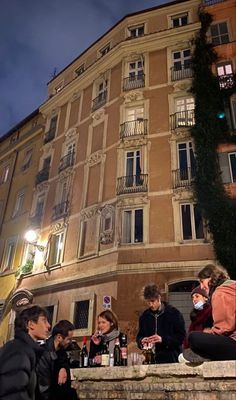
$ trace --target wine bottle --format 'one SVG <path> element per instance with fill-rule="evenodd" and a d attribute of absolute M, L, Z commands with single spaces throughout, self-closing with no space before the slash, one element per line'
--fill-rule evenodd
<path fill-rule="evenodd" d="M 106 343 L 103 343 L 102 349 L 101 352 L 101 366 L 105 367 L 109 366 L 109 352 L 108 347 Z"/>
<path fill-rule="evenodd" d="M 120 349 L 121 351 L 121 365 L 123 366 L 127 366 L 128 353 L 127 342 L 127 336 L 126 334 L 122 334 L 121 339 Z"/>
<path fill-rule="evenodd" d="M 119 339 L 118 337 L 115 341 L 114 352 L 114 366 L 120 366 L 121 364 L 121 357 L 120 344 Z"/>
<path fill-rule="evenodd" d="M 85 368 L 88 367 L 88 352 L 86 342 L 86 336 L 84 336 L 83 341 L 83 346 L 81 350 L 81 358 L 80 356 L 81 364 L 81 368 Z"/>

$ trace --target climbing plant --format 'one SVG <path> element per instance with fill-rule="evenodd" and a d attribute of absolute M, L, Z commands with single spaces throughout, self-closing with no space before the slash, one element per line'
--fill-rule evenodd
<path fill-rule="evenodd" d="M 195 195 L 202 214 L 208 223 L 209 229 L 213 238 L 213 244 L 216 257 L 222 266 L 226 268 L 232 277 L 236 278 L 236 202 L 228 195 L 222 182 L 217 152 L 217 149 L 220 143 L 236 142 L 235 137 L 231 137 L 224 113 L 224 107 L 229 95 L 220 89 L 218 79 L 212 72 L 212 66 L 217 60 L 217 55 L 207 37 L 207 32 L 212 21 L 211 14 L 200 11 L 199 16 L 201 24 L 200 30 L 193 42 L 194 51 L 192 60 L 193 74 L 193 80 L 192 89 L 195 99 L 195 124 L 191 129 L 191 135 L 195 142 L 196 162 L 196 176 L 194 184 Z"/>

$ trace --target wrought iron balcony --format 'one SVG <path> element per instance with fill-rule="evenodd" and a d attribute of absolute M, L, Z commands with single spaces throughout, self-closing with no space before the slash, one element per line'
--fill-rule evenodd
<path fill-rule="evenodd" d="M 36 176 L 36 180 L 35 181 L 36 185 L 40 183 L 48 180 L 49 176 L 49 168 L 43 168 L 41 171 L 40 170 Z"/>
<path fill-rule="evenodd" d="M 129 76 L 131 77 L 124 78 L 123 83 L 123 89 L 124 91 L 131 90 L 144 87 L 145 85 L 145 74 L 141 73 L 143 74 L 138 74 L 134 76 Z"/>
<path fill-rule="evenodd" d="M 55 130 L 51 130 L 53 131 L 49 131 L 45 134 L 44 139 L 44 144 L 45 144 L 53 140 L 55 136 Z"/>
<path fill-rule="evenodd" d="M 218 78 L 220 89 L 230 89 L 236 86 L 236 75 L 232 74 L 228 74 L 220 76 L 218 76 Z"/>
<path fill-rule="evenodd" d="M 174 81 L 181 80 L 189 78 L 192 78 L 193 74 L 192 66 L 190 60 L 189 62 L 180 66 L 176 65 L 176 66 L 171 67 L 171 80 Z"/>
<path fill-rule="evenodd" d="M 69 153 L 60 159 L 60 162 L 58 170 L 60 172 L 64 170 L 69 167 L 71 167 L 74 163 L 75 153 L 73 152 L 71 153 Z"/>
<path fill-rule="evenodd" d="M 226 1 L 224 0 L 203 0 L 203 5 L 208 6 L 208 5 L 212 5 Z"/>
<path fill-rule="evenodd" d="M 186 110 L 184 111 L 176 112 L 176 113 L 171 115 L 171 130 L 176 130 L 174 129 L 185 127 L 189 127 L 194 126 L 195 122 L 195 119 L 194 110 Z"/>
<path fill-rule="evenodd" d="M 65 217 L 68 213 L 69 203 L 68 201 L 65 201 L 58 204 L 53 207 L 52 220 L 53 221 L 57 220 L 57 219 Z"/>
<path fill-rule="evenodd" d="M 146 135 L 147 133 L 147 119 L 136 119 L 138 120 L 128 121 L 120 125 L 120 138 L 122 139 L 127 137 L 131 137 L 141 135 Z"/>
<path fill-rule="evenodd" d="M 97 96 L 97 97 L 92 100 L 92 111 L 95 111 L 96 110 L 105 104 L 107 100 L 107 90 L 106 90 L 102 92 Z"/>
<path fill-rule="evenodd" d="M 117 183 L 117 194 L 123 194 L 141 192 L 147 192 L 148 188 L 148 175 L 146 174 L 138 174 L 140 175 L 135 175 L 119 177 Z"/>
<path fill-rule="evenodd" d="M 175 188 L 188 187 L 192 185 L 194 177 L 195 177 L 195 168 L 191 167 L 188 167 L 184 169 L 177 169 L 172 171 L 173 185 L 174 190 Z"/>

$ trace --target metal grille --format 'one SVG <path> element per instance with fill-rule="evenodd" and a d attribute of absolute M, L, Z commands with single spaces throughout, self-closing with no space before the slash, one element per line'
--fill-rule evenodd
<path fill-rule="evenodd" d="M 89 307 L 89 300 L 85 300 L 83 301 L 79 301 L 75 303 L 74 316 L 74 323 L 75 329 L 87 329 L 88 327 Z"/>

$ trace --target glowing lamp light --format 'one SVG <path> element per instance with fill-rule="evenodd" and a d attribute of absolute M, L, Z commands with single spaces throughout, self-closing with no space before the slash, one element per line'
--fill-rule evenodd
<path fill-rule="evenodd" d="M 217 113 L 217 118 L 219 119 L 221 119 L 225 118 L 225 113 L 222 111 Z"/>
<path fill-rule="evenodd" d="M 37 234 L 36 231 L 32 230 L 28 230 L 25 234 L 25 236 L 24 237 L 27 242 L 31 243 L 36 242 L 37 238 Z"/>

